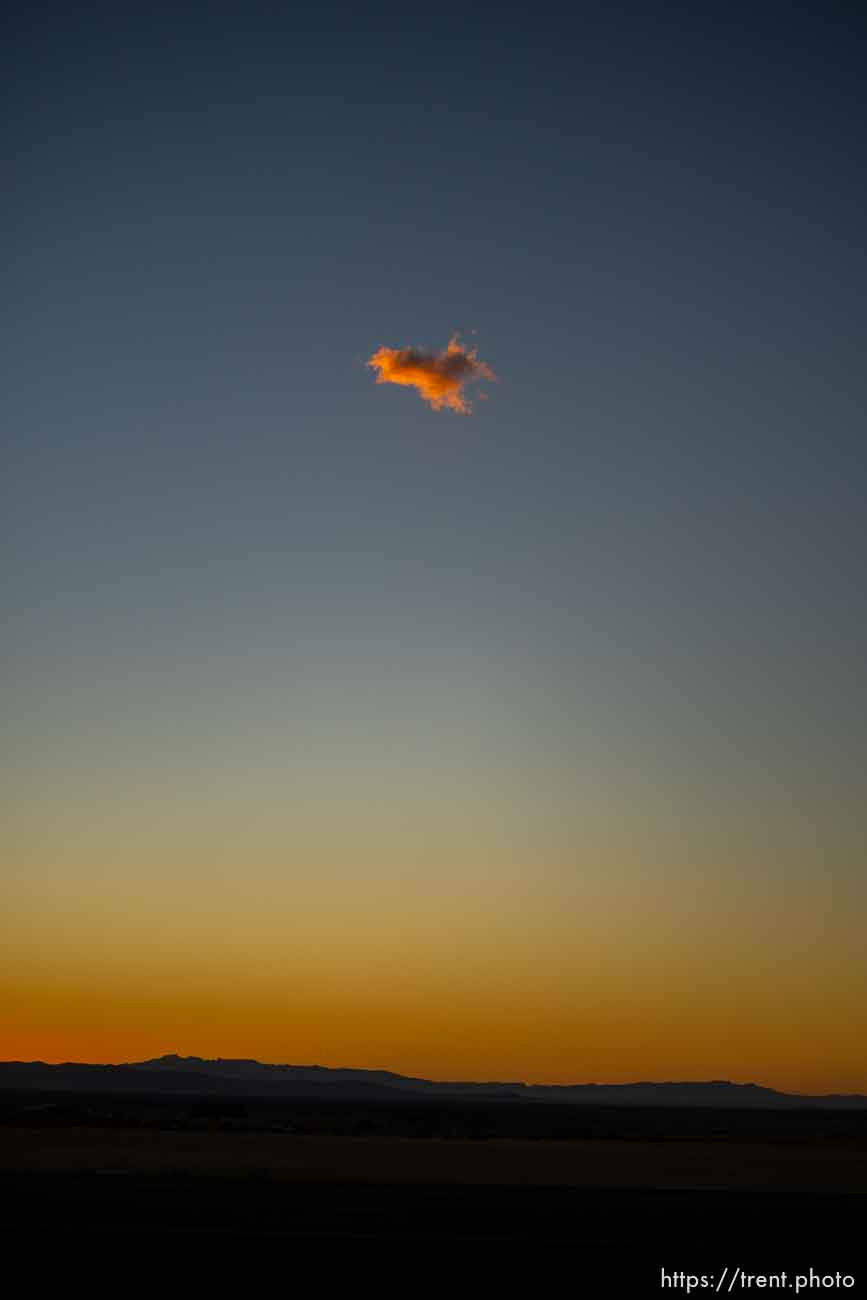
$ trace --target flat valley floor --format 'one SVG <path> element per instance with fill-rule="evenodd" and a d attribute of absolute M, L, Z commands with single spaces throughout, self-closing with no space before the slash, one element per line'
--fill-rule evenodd
<path fill-rule="evenodd" d="M 848 1271 L 859 1279 L 850 1294 L 867 1294 L 864 1243 L 867 1221 L 867 1116 L 739 1116 L 729 1113 L 583 1115 L 575 1137 L 508 1135 L 508 1128 L 540 1133 L 557 1126 L 549 1113 L 503 1120 L 500 1112 L 473 1113 L 379 1108 L 373 1116 L 318 1105 L 292 1125 L 252 1106 L 233 1116 L 143 1102 L 138 1112 L 99 1098 L 89 1104 L 16 1098 L 0 1111 L 0 1215 L 5 1247 L 24 1251 L 30 1259 L 84 1252 L 92 1261 L 118 1250 L 127 1258 L 153 1263 L 177 1250 L 200 1262 L 232 1259 L 244 1268 L 312 1256 L 322 1276 L 350 1262 L 365 1269 L 408 1268 L 418 1282 L 470 1266 L 506 1276 L 566 1266 L 603 1294 L 628 1278 L 635 1295 L 658 1293 L 664 1269 L 717 1279 L 723 1267 L 790 1273 Z M 408 1136 L 417 1113 L 428 1119 L 419 1136 Z M 461 1136 L 469 1124 L 480 1136 Z"/>

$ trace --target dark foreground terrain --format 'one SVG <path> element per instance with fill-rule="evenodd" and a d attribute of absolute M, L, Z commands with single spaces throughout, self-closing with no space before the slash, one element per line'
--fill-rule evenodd
<path fill-rule="evenodd" d="M 660 1293 L 661 1269 L 714 1276 L 702 1289 L 709 1294 L 724 1266 L 790 1274 L 849 1272 L 857 1281 L 847 1294 L 867 1294 L 864 1241 L 867 1230 L 867 1112 L 728 1111 L 452 1103 L 354 1103 L 95 1095 L 0 1093 L 0 1216 L 6 1249 L 37 1259 L 106 1258 L 110 1251 L 145 1264 L 180 1252 L 200 1263 L 229 1260 L 252 1272 L 267 1259 L 278 1267 L 313 1258 L 323 1276 L 340 1267 L 411 1270 L 406 1279 L 446 1279 L 453 1270 L 482 1269 L 491 1279 L 528 1269 L 541 1289 L 548 1270 L 565 1265 L 576 1295 L 595 1278 L 593 1294 L 606 1294 L 628 1279 L 634 1295 Z"/>

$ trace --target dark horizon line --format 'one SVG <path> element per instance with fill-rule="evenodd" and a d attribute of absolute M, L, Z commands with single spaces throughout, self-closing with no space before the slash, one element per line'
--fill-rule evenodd
<path fill-rule="evenodd" d="M 310 1076 L 323 1082 L 376 1083 L 401 1091 L 449 1092 L 456 1089 L 478 1091 L 515 1089 L 523 1096 L 605 1093 L 625 1094 L 635 1090 L 698 1089 L 704 1091 L 726 1089 L 743 1097 L 749 1093 L 789 1101 L 836 1101 L 867 1104 L 867 1095 L 855 1092 L 811 1094 L 785 1091 L 753 1082 L 738 1083 L 728 1079 L 694 1079 L 636 1080 L 624 1083 L 587 1082 L 563 1084 L 533 1083 L 517 1080 L 433 1080 L 382 1069 L 264 1062 L 250 1058 L 184 1056 L 174 1052 L 142 1060 L 116 1063 L 71 1061 L 57 1062 L 10 1060 L 0 1062 L 0 1070 L 26 1068 L 59 1071 L 66 1069 L 136 1071 L 153 1073 L 190 1074 L 230 1080 L 236 1084 L 253 1083 L 257 1077 L 264 1081 L 311 1082 Z"/>

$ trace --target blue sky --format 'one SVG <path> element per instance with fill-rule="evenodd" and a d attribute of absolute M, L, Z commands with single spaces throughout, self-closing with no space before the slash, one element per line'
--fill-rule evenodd
<path fill-rule="evenodd" d="M 858 989 L 865 976 L 851 917 L 863 900 L 864 640 L 864 24 L 847 5 L 723 7 L 677 14 L 631 5 L 412 11 L 406 8 L 258 5 L 19 7 L 7 56 L 13 189 L 7 208 L 6 589 L 11 860 L 23 866 L 12 899 L 22 954 L 55 952 L 44 906 L 59 888 L 80 899 L 82 944 L 106 849 L 93 827 L 118 817 L 112 860 L 128 886 L 115 921 L 138 890 L 157 906 L 166 881 L 117 848 L 168 799 L 183 829 L 167 827 L 151 851 L 201 890 L 216 831 L 201 828 L 201 790 L 261 828 L 234 868 L 278 908 L 297 890 L 315 841 L 346 892 L 380 889 L 386 901 L 369 939 L 395 923 L 390 871 L 405 843 L 382 819 L 360 827 L 363 882 L 343 840 L 324 849 L 308 818 L 324 801 L 338 824 L 362 803 L 412 810 L 422 839 L 443 823 L 456 866 L 425 867 L 425 898 L 454 886 L 477 850 L 512 907 L 542 874 L 533 942 L 550 918 L 576 914 L 576 880 L 617 937 L 625 905 L 606 890 L 616 861 L 647 938 L 659 921 L 651 901 L 662 890 L 702 936 L 725 907 L 804 936 L 817 915 L 830 938 L 812 959 L 816 988 L 837 988 L 837 952 Z M 469 417 L 430 411 L 411 390 L 376 385 L 365 363 L 378 346 L 440 348 L 458 330 L 499 376 Z M 437 1068 L 436 1050 L 385 1038 L 380 1063 Z M 858 1074 L 842 1027 L 832 1055 L 838 1081 Z M 795 971 L 807 950 L 791 939 L 778 950 L 781 969 Z M 288 867 L 280 885 L 262 864 L 279 846 Z M 790 1080 L 801 1067 L 780 1058 L 755 1064 Z M 744 951 L 741 964 L 758 990 L 767 972 Z"/>

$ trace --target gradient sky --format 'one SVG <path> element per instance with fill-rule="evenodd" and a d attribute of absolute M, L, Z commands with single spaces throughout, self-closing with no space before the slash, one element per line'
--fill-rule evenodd
<path fill-rule="evenodd" d="M 1 1058 L 121 1061 L 169 1051 L 399 1070 L 424 1075 L 566 1082 L 723 1077 L 809 1091 L 867 1091 L 865 545 L 865 68 L 867 23 L 850 4 L 429 8 L 210 2 L 206 5 L 17 5 L 3 59 L 12 186 L 5 205 L 4 784 Z M 379 347 L 439 349 L 458 331 L 499 376 L 469 416 L 429 410 L 410 389 L 376 384 L 366 361 Z"/>

